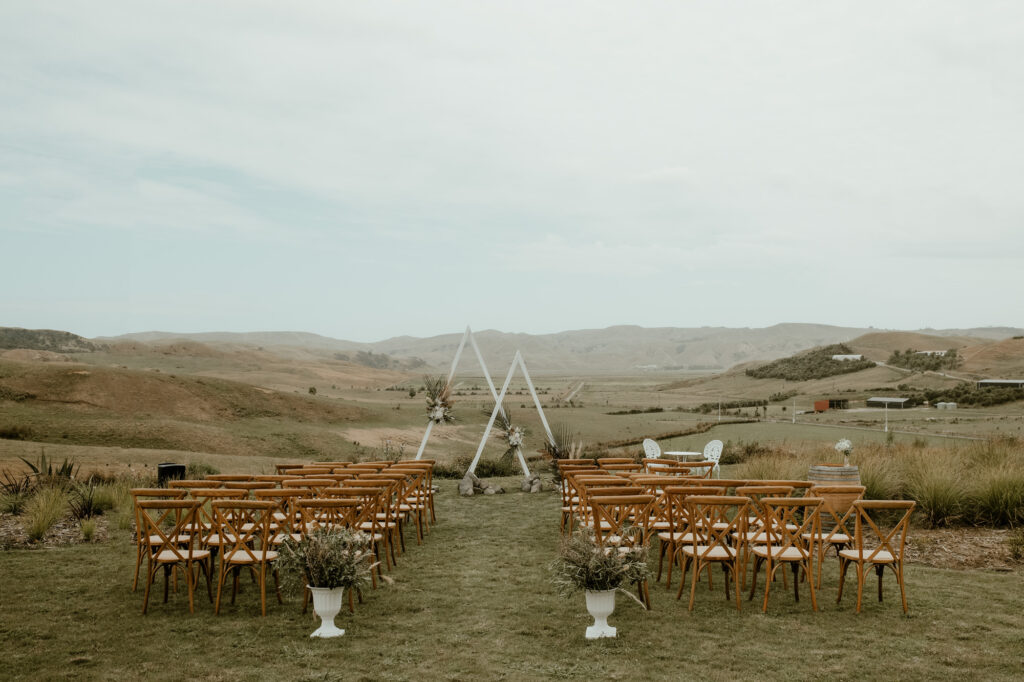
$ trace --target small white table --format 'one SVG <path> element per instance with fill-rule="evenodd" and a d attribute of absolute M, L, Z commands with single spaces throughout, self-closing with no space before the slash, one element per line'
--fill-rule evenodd
<path fill-rule="evenodd" d="M 703 452 L 695 451 L 668 451 L 661 453 L 666 457 L 673 459 L 679 462 L 702 461 L 704 457 Z"/>

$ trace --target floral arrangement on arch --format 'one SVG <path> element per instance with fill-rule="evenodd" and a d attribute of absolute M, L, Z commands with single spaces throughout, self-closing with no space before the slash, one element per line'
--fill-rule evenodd
<path fill-rule="evenodd" d="M 452 387 L 448 380 L 440 376 L 424 376 L 424 384 L 426 396 L 426 408 L 429 420 L 436 424 L 450 423 L 456 421 L 452 412 L 452 401 L 451 397 Z"/>
<path fill-rule="evenodd" d="M 511 461 L 515 456 L 516 451 L 521 448 L 528 432 L 525 428 L 517 425 L 512 421 L 511 412 L 503 408 L 498 412 L 495 424 L 497 427 L 497 436 L 505 441 L 507 448 L 500 459 Z"/>

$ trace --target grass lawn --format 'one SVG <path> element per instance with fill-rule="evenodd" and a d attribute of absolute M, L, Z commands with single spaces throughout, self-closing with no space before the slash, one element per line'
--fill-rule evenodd
<path fill-rule="evenodd" d="M 780 584 L 764 616 L 757 597 L 739 612 L 723 598 L 719 572 L 713 594 L 702 584 L 692 613 L 660 584 L 651 587 L 654 610 L 648 613 L 622 595 L 610 623 L 618 627 L 619 639 L 588 642 L 582 637 L 589 620 L 581 596 L 566 600 L 556 595 L 546 572 L 558 544 L 559 499 L 554 493 L 458 498 L 454 481 L 439 481 L 438 522 L 422 547 L 409 535 L 410 548 L 391 575 L 395 584 L 368 593 L 353 616 L 344 609 L 336 623 L 347 630 L 343 638 L 321 641 L 308 638 L 317 623 L 300 613 L 301 598 L 291 596 L 283 606 L 269 599 L 267 618 L 260 618 L 257 592 L 246 582 L 236 604 L 215 617 L 201 587 L 195 615 L 189 615 L 184 591 L 163 604 L 156 590 L 147 616 L 141 616 L 142 592 L 129 591 L 135 552 L 127 532 L 112 524 L 112 538 L 106 543 L 42 550 L 0 551 L 0 645 L 4 653 L 0 677 L 7 679 L 93 678 L 250 680 L 511 679 L 872 679 L 1020 679 L 1024 664 L 1024 573 L 940 570 L 911 565 L 907 569 L 910 616 L 903 616 L 893 576 L 885 576 L 885 602 L 874 601 L 870 582 L 862 614 L 854 614 L 855 588 L 835 605 L 836 563 L 827 563 L 819 613 L 812 612 L 805 588 L 799 605 Z M 506 479 L 505 486 L 518 491 L 516 479 Z"/>

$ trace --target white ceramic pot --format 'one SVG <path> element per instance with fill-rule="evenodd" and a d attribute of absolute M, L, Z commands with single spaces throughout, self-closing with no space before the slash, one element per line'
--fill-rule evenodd
<path fill-rule="evenodd" d="M 587 609 L 590 614 L 595 620 L 594 624 L 588 627 L 586 631 L 586 639 L 594 639 L 607 637 L 616 638 L 616 628 L 607 624 L 607 617 L 613 613 L 615 606 L 615 596 L 616 590 L 595 591 L 587 590 L 585 593 Z"/>
<path fill-rule="evenodd" d="M 332 588 L 323 588 L 309 587 L 312 594 L 314 611 L 321 619 L 321 626 L 309 636 L 313 637 L 330 638 L 344 635 L 345 631 L 336 627 L 334 623 L 334 619 L 341 609 L 344 591 L 344 587 Z"/>

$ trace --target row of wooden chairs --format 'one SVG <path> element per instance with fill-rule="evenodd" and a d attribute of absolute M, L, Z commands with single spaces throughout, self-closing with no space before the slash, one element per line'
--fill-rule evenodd
<path fill-rule="evenodd" d="M 184 574 L 189 593 L 189 608 L 193 612 L 193 591 L 200 575 L 205 575 L 212 602 L 211 577 L 216 558 L 221 556 L 215 612 L 219 612 L 222 591 L 227 574 L 234 571 L 233 604 L 237 590 L 239 569 L 250 565 L 260 585 L 262 614 L 266 613 L 266 575 L 268 568 L 278 583 L 273 563 L 277 556 L 277 547 L 289 536 L 296 539 L 320 526 L 344 526 L 368 532 L 373 540 L 374 558 L 379 567 L 382 557 L 389 570 L 396 561 L 396 546 L 404 550 L 403 521 L 415 519 L 418 543 L 422 541 L 430 523 L 436 521 L 433 509 L 432 461 L 422 461 L 353 468 L 351 476 L 337 476 L 329 468 L 331 478 L 312 478 L 326 475 L 319 470 L 298 472 L 293 466 L 271 480 L 241 480 L 241 475 L 217 474 L 202 480 L 172 481 L 167 489 L 133 489 L 138 535 L 136 564 L 132 590 L 137 589 L 140 567 L 146 562 L 146 591 L 142 613 L 147 611 L 150 589 L 159 570 L 164 570 L 164 598 L 166 602 L 169 578 L 180 568 Z M 373 587 L 377 586 L 378 569 L 373 575 Z"/>
<path fill-rule="evenodd" d="M 644 495 L 645 508 L 628 510 L 630 521 L 640 527 L 646 541 L 656 534 L 661 544 L 658 573 L 660 581 L 665 556 L 670 557 L 667 585 L 671 584 L 672 565 L 679 564 L 684 574 L 676 598 L 682 595 L 687 567 L 693 564 L 690 609 L 694 600 L 697 577 L 707 570 L 710 585 L 710 566 L 718 563 L 726 573 L 726 597 L 731 583 L 739 607 L 739 596 L 750 560 L 754 565 L 750 599 L 756 590 L 756 575 L 764 564 L 767 580 L 762 608 L 766 611 L 773 578 L 781 565 L 793 567 L 795 599 L 799 600 L 799 581 L 802 576 L 810 581 L 812 608 L 817 608 L 815 589 L 821 587 L 821 567 L 827 550 L 834 549 L 840 561 L 839 601 L 847 569 L 852 563 L 858 571 L 858 613 L 861 608 L 865 571 L 874 566 L 879 578 L 879 598 L 885 565 L 895 572 L 905 612 L 906 604 L 902 552 L 913 501 L 862 501 L 864 489 L 859 486 L 817 486 L 805 481 L 776 481 L 710 480 L 672 475 L 649 476 L 612 470 L 615 475 L 583 465 L 563 469 L 563 531 L 571 529 L 575 518 L 594 529 L 599 539 L 616 524 L 602 508 L 609 498 Z M 902 513 L 896 524 L 883 534 L 871 514 L 878 510 Z M 869 530 L 865 546 L 864 528 Z"/>

